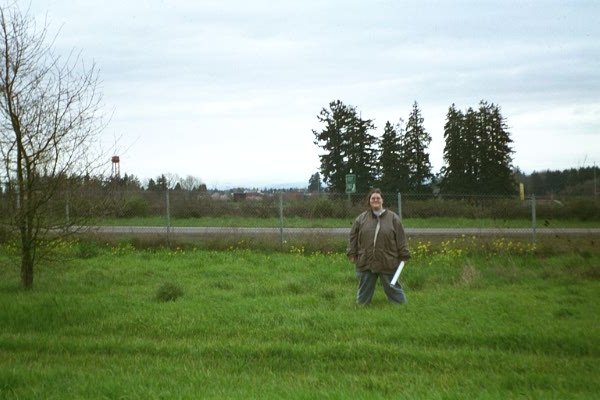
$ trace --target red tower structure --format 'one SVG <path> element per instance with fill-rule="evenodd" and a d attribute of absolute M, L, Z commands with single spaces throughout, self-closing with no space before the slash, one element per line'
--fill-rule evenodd
<path fill-rule="evenodd" d="M 116 155 L 111 158 L 112 165 L 112 169 L 111 176 L 114 178 L 120 178 L 120 160 L 119 156 L 116 156 Z"/>

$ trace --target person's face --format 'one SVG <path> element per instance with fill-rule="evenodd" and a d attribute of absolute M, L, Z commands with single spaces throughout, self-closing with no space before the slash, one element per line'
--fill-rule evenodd
<path fill-rule="evenodd" d="M 378 193 L 374 193 L 370 196 L 369 201 L 371 209 L 377 211 L 382 209 L 383 204 L 383 200 L 380 194 Z"/>

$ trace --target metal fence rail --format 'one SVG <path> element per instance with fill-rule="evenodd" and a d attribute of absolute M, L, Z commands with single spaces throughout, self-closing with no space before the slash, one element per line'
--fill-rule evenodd
<path fill-rule="evenodd" d="M 240 236 L 265 235 L 282 243 L 297 238 L 347 235 L 353 219 L 367 208 L 366 194 L 312 193 L 293 191 L 245 192 L 207 192 L 176 190 L 125 190 L 105 189 L 68 191 L 54 198 L 46 211 L 54 221 L 64 221 L 65 228 L 73 225 L 93 227 L 92 232 L 108 235 L 153 235 L 168 242 L 175 236 L 188 235 L 199 237 L 206 235 L 219 236 Z M 543 198 L 511 196 L 473 195 L 441 195 L 406 193 L 384 193 L 384 206 L 399 214 L 409 235 L 426 236 L 525 236 L 535 241 L 538 235 L 596 235 L 600 233 L 600 204 L 594 197 L 555 197 Z M 1 223 L 8 224 L 17 209 L 17 201 L 8 191 L 0 192 Z"/>

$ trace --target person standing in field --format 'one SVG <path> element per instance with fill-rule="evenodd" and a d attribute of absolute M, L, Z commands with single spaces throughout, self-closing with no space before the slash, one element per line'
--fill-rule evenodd
<path fill-rule="evenodd" d="M 406 298 L 399 281 L 394 285 L 390 284 L 396 269 L 400 262 L 408 260 L 410 256 L 405 233 L 399 215 L 383 207 L 383 198 L 380 189 L 372 189 L 367 196 L 369 209 L 360 214 L 354 221 L 351 229 L 347 251 L 347 255 L 350 261 L 355 264 L 358 283 L 356 302 L 362 305 L 366 305 L 370 303 L 373 296 L 377 279 L 380 279 L 385 293 L 389 301 L 401 304 L 406 303 Z"/>

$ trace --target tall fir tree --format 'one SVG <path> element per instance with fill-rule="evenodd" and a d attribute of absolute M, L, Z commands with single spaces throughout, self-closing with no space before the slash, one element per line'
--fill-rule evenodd
<path fill-rule="evenodd" d="M 308 183 L 308 191 L 312 193 L 317 192 L 321 192 L 321 177 L 319 172 L 314 173 L 316 174 L 311 175 L 311 176 Z"/>
<path fill-rule="evenodd" d="M 377 146 L 377 138 L 370 133 L 375 127 L 373 121 L 369 119 L 363 120 L 356 112 L 354 108 L 355 113 L 349 124 L 347 150 L 347 160 L 350 173 L 356 175 L 356 187 L 357 193 L 367 193 L 373 186 L 376 180 L 378 167 L 377 162 L 379 150 Z"/>
<path fill-rule="evenodd" d="M 464 114 L 459 110 L 457 110 L 455 104 L 452 104 L 447 113 L 444 128 L 444 133 L 445 145 L 443 153 L 445 164 L 441 171 L 441 175 L 440 190 L 444 193 L 465 193 L 467 188 L 466 175 L 468 162 L 470 155 L 466 153 L 464 143 Z"/>
<path fill-rule="evenodd" d="M 431 191 L 431 181 L 433 178 L 432 169 L 427 149 L 432 139 L 428 132 L 424 129 L 423 118 L 417 102 L 415 101 L 407 122 L 405 133 L 402 138 L 402 162 L 404 162 L 408 171 L 408 186 L 402 190 L 423 193 Z"/>
<path fill-rule="evenodd" d="M 402 119 L 395 127 L 387 120 L 380 142 L 380 148 L 379 165 L 380 169 L 379 186 L 382 191 L 386 193 L 396 193 L 400 192 L 406 188 L 408 184 L 408 169 L 402 158 L 401 138 L 404 131 Z"/>
<path fill-rule="evenodd" d="M 330 103 L 328 108 L 323 108 L 317 117 L 318 121 L 326 125 L 321 131 L 312 130 L 315 137 L 314 143 L 323 150 L 323 154 L 319 155 L 321 165 L 320 169 L 324 180 L 328 185 L 331 192 L 342 192 L 345 188 L 345 176 L 348 172 L 344 159 L 345 155 L 346 128 L 351 114 L 351 110 L 339 100 Z"/>
<path fill-rule="evenodd" d="M 473 108 L 469 107 L 464 115 L 463 140 L 463 151 L 465 163 L 463 185 L 464 194 L 475 194 L 479 192 L 478 179 L 480 168 L 479 148 L 478 117 L 477 113 Z"/>
<path fill-rule="evenodd" d="M 481 100 L 478 113 L 479 150 L 480 170 L 478 175 L 479 191 L 489 194 L 514 194 L 516 190 L 516 182 L 513 175 L 512 164 L 512 150 L 510 145 L 512 142 L 504 119 L 501 114 L 500 108 L 497 105 Z"/>
<path fill-rule="evenodd" d="M 356 175 L 357 192 L 362 193 L 367 192 L 375 180 L 377 154 L 376 137 L 369 133 L 374 127 L 372 120 L 364 120 L 359 116 L 355 107 L 345 105 L 341 100 L 331 101 L 328 108 L 323 108 L 317 117 L 319 121 L 325 125 L 321 131 L 313 130 L 315 138 L 314 143 L 322 149 L 323 153 L 319 155 L 321 163 L 321 173 L 331 192 L 338 193 L 344 193 L 346 175 L 352 173 Z"/>
<path fill-rule="evenodd" d="M 442 179 L 441 188 L 444 193 L 463 194 L 510 194 L 515 193 L 516 187 L 511 164 L 512 158 L 511 139 L 499 107 L 481 100 L 477 111 L 470 107 L 463 115 L 453 104 L 449 109 L 444 130 L 445 144 L 444 155 L 445 165 L 442 170 Z"/>

